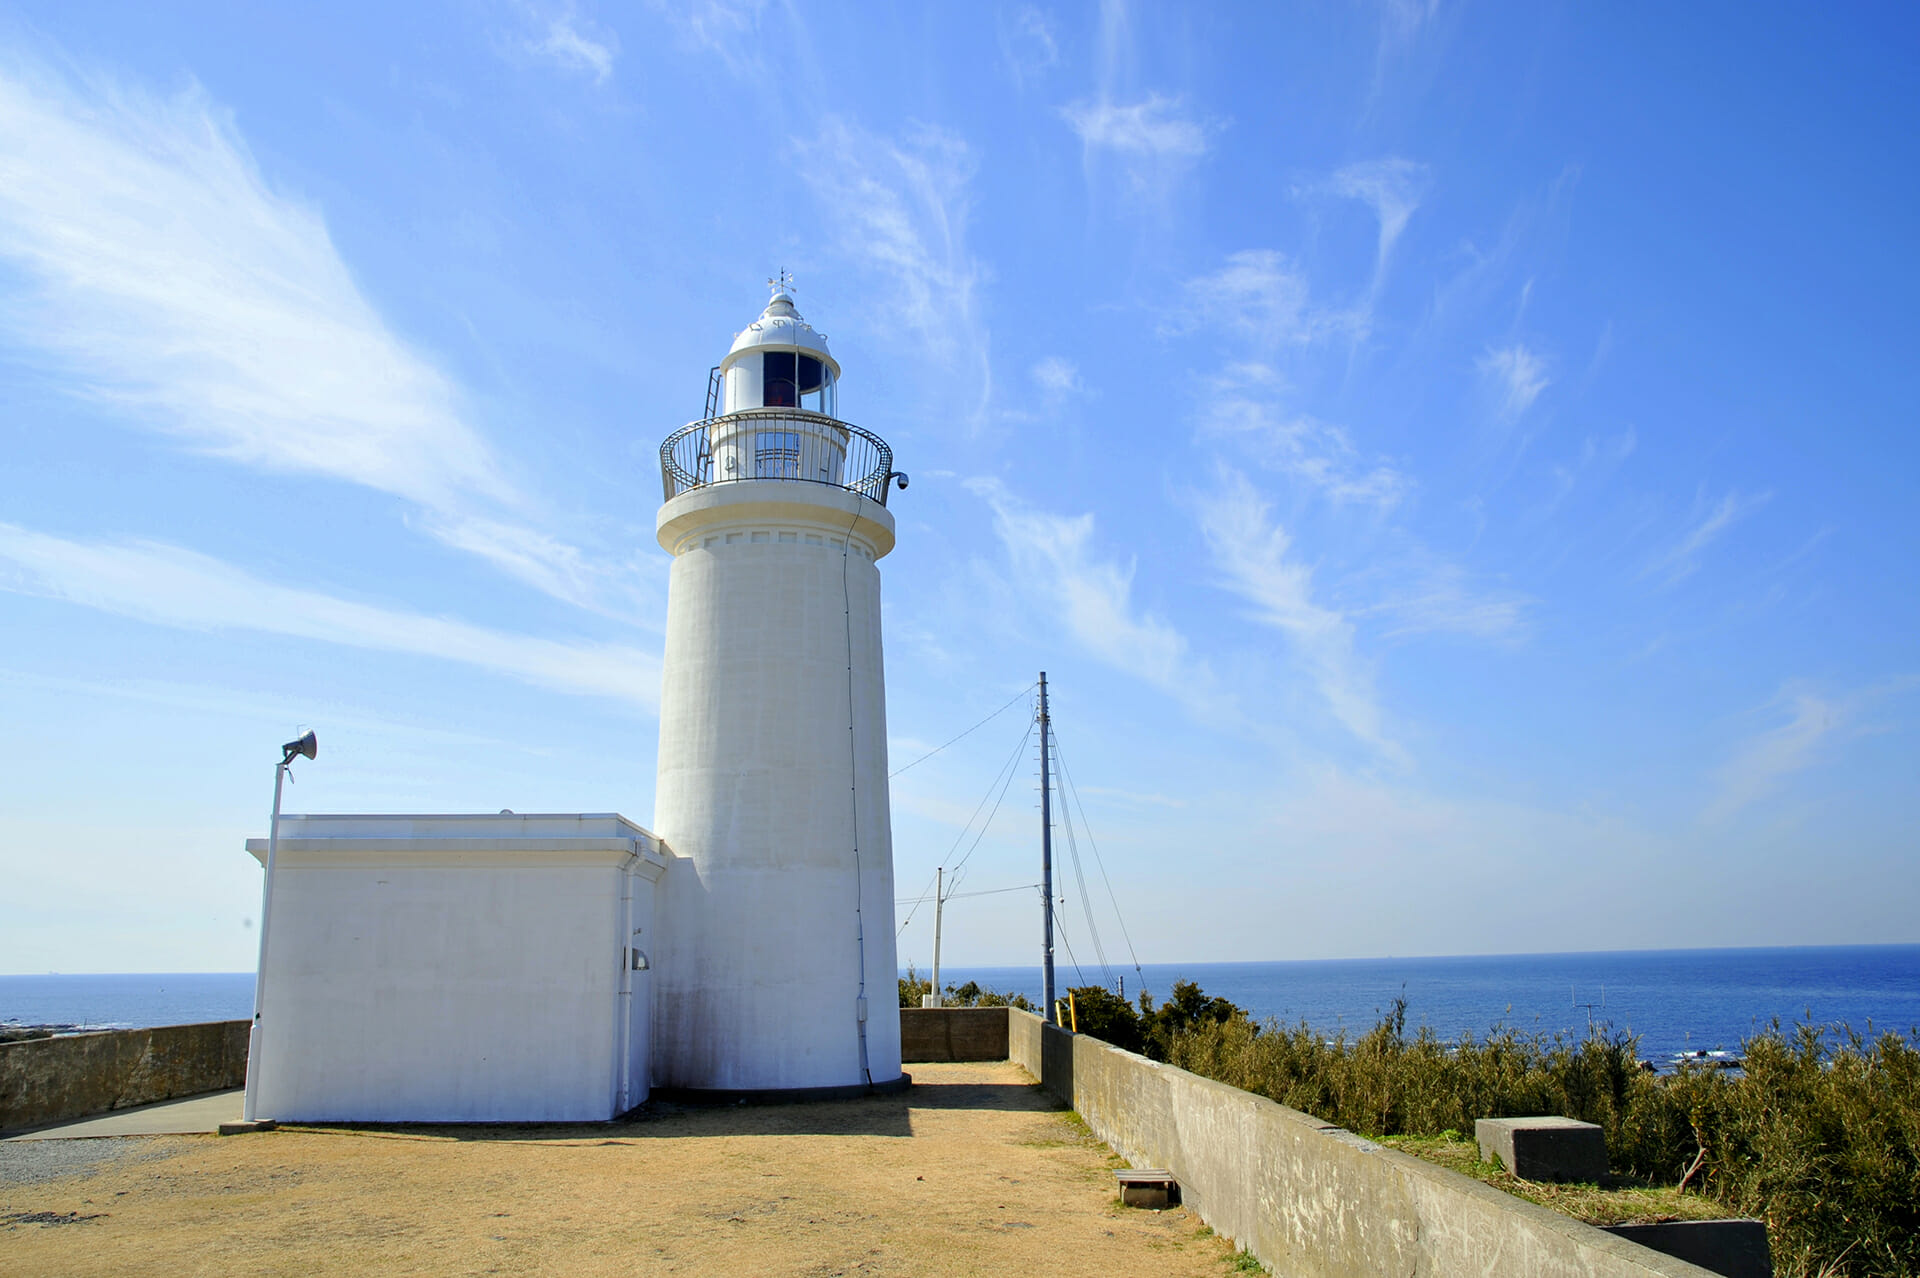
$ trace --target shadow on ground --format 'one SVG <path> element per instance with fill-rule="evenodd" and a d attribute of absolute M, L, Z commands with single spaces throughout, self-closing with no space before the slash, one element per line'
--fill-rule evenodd
<path fill-rule="evenodd" d="M 694 1104 L 656 1099 L 612 1122 L 567 1124 L 283 1124 L 282 1130 L 337 1134 L 357 1138 L 499 1142 L 579 1143 L 607 1145 L 635 1144 L 650 1139 L 766 1135 L 856 1135 L 911 1137 L 913 1111 L 991 1110 L 1041 1113 L 1061 1110 L 1060 1105 L 1032 1084 L 915 1081 L 907 1091 L 852 1099 L 814 1102 Z"/>

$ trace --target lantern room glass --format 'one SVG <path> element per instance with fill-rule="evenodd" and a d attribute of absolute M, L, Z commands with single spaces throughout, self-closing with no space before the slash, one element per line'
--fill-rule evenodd
<path fill-rule="evenodd" d="M 836 415 L 837 400 L 831 367 L 811 355 L 793 351 L 766 351 L 762 357 L 762 405 L 771 408 L 797 408 L 830 416 Z"/>

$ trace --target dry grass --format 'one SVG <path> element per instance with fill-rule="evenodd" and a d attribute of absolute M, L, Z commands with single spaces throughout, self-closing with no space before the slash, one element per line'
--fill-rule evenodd
<path fill-rule="evenodd" d="M 1453 1133 L 1436 1136 L 1403 1136 L 1379 1138 L 1379 1143 L 1473 1178 L 1498 1189 L 1594 1225 L 1647 1224 L 1681 1220 L 1722 1219 L 1728 1214 L 1725 1206 L 1696 1194 L 1682 1194 L 1671 1186 L 1658 1186 L 1630 1178 L 1609 1177 L 1605 1184 L 1533 1182 L 1513 1176 L 1497 1162 L 1481 1161 L 1476 1142 Z"/>

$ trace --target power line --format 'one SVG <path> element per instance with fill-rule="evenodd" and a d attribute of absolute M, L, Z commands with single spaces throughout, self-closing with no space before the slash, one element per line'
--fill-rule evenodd
<path fill-rule="evenodd" d="M 1039 884 L 1029 884 L 1006 888 L 982 890 L 964 893 L 946 892 L 944 899 L 948 901 L 1038 889 Z M 915 898 L 902 898 L 895 901 L 897 905 L 914 904 Z"/>
<path fill-rule="evenodd" d="M 1027 730 L 1009 763 L 1007 774 L 993 808 L 966 853 L 954 868 L 954 881 L 957 885 L 961 871 L 979 845 L 1003 801 L 1017 770 L 1018 758 L 1032 734 L 1034 724 L 1029 722 Z"/>
<path fill-rule="evenodd" d="M 1023 688 L 1004 704 L 984 718 L 948 741 L 889 774 L 889 780 L 900 775 L 944 750 L 1006 711 L 1037 685 L 1031 683 Z"/>
<path fill-rule="evenodd" d="M 1059 764 L 1066 790 L 1070 792 L 1074 803 L 1079 808 L 1083 826 L 1087 831 L 1091 848 L 1126 944 L 1142 990 L 1147 988 L 1146 982 L 1109 877 L 1085 812 L 1080 793 L 1064 762 L 1064 757 L 1059 747 L 1056 730 L 1053 734 L 1055 738 L 1055 757 Z"/>
<path fill-rule="evenodd" d="M 978 804 L 947 854 L 950 857 L 968 831 L 993 792 L 993 787 L 1000 782 L 1000 772 L 997 771 L 994 778 L 989 784 L 986 793 Z M 901 922 L 896 936 L 903 934 L 917 910 L 932 894 L 937 882 L 937 869 L 936 876 L 929 879 L 923 891 L 914 901 L 913 910 L 909 911 L 907 918 Z M 1018 757 L 1024 748 L 1026 737 L 1024 736 L 1007 762 L 1001 765 L 1001 771 L 1005 771 L 1010 765 L 1017 764 Z"/>
<path fill-rule="evenodd" d="M 1095 956 L 1106 982 L 1112 984 L 1113 977 L 1097 928 L 1077 846 L 1077 837 L 1063 785 L 1061 809 L 1062 823 L 1067 836 L 1068 845 L 1077 883 L 1082 897 L 1083 915 L 1088 923 Z M 1058 759 L 1057 739 L 1054 744 L 1056 764 Z"/>
<path fill-rule="evenodd" d="M 1022 738 L 1006 761 L 996 773 L 986 793 L 969 818 L 943 860 L 950 858 L 969 831 L 980 812 L 986 805 L 988 797 L 992 796 L 995 785 L 1000 785 L 1000 798 L 1004 798 L 1007 786 L 1002 783 L 1001 773 L 1006 773 L 1006 783 L 1010 783 L 1026 744 L 1031 737 L 1033 725 L 1030 720 Z M 935 879 L 930 879 L 927 886 L 915 901 L 913 907 L 898 927 L 896 936 L 901 935 L 921 906 L 932 893 L 937 877 L 937 870 Z M 987 819 L 989 826 L 1000 805 L 997 799 Z M 974 847 L 981 841 L 976 837 L 974 845 L 968 849 L 967 856 L 971 856 Z M 979 834 L 983 837 L 987 826 L 983 825 Z M 960 864 L 965 864 L 964 856 Z M 955 865 L 956 875 L 959 866 Z"/>
<path fill-rule="evenodd" d="M 1070 943 L 1066 937 L 1064 928 L 1060 923 L 1058 916 L 1056 916 L 1056 931 L 1062 946 L 1066 951 L 1070 962 L 1073 966 L 1082 986 L 1086 985 L 1084 974 L 1072 950 Z"/>

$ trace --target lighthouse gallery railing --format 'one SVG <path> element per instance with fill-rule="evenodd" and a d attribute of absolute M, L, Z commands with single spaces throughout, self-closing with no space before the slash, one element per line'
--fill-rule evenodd
<path fill-rule="evenodd" d="M 771 480 L 817 483 L 856 493 L 884 506 L 894 473 L 892 449 L 881 438 L 856 426 L 825 415 L 788 408 L 747 409 L 691 423 L 668 436 L 659 449 L 665 500 L 688 491 L 728 482 Z"/>

